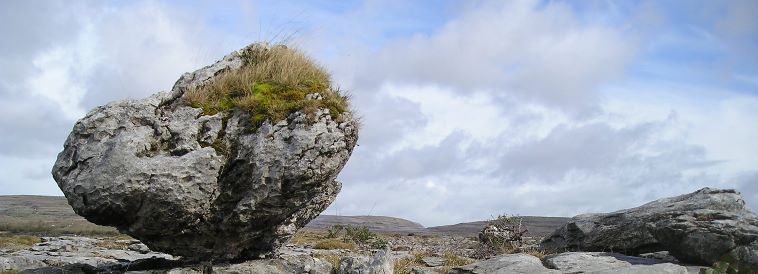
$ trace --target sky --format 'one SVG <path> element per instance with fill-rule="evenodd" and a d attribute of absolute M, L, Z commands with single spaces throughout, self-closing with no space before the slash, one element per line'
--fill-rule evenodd
<path fill-rule="evenodd" d="M 350 94 L 353 108 L 363 121 L 358 144 L 339 178 L 344 188 L 325 214 L 395 216 L 431 226 L 488 219 L 501 214 L 560 216 L 612 211 L 637 206 L 658 198 L 684 194 L 704 187 L 735 188 L 742 193 L 749 207 L 758 210 L 758 1 L 223 1 L 120 1 L 43 1 L 11 0 L 0 3 L 0 195 L 20 194 L 63 195 L 49 173 L 73 124 L 91 109 L 115 100 L 142 98 L 170 88 L 180 75 L 211 63 L 230 52 L 257 41 L 284 42 L 311 55 L 331 72 L 335 83 Z"/>

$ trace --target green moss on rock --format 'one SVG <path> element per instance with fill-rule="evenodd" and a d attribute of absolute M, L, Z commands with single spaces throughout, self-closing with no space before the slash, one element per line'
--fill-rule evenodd
<path fill-rule="evenodd" d="M 243 65 L 240 69 L 224 72 L 209 83 L 186 91 L 184 97 L 191 106 L 202 109 L 204 115 L 211 115 L 237 108 L 250 112 L 251 124 L 257 127 L 268 119 L 273 123 L 286 119 L 293 112 L 302 111 L 310 115 L 320 108 L 328 109 L 334 120 L 342 113 L 348 110 L 348 98 L 332 86 L 330 76 L 323 67 L 316 64 L 311 58 L 296 50 L 282 45 L 270 46 L 255 44 L 242 50 L 240 54 L 243 59 Z M 307 99 L 307 94 L 320 94 L 320 100 Z"/>

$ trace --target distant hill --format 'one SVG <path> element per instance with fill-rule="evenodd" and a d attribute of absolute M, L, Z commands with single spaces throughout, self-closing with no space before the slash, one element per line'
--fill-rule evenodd
<path fill-rule="evenodd" d="M 77 215 L 68 204 L 65 198 L 60 196 L 9 195 L 0 197 L 0 230 L 21 229 L 33 226 L 35 230 L 46 231 L 52 229 L 61 233 L 72 232 L 83 232 L 91 231 L 103 233 L 115 233 L 115 229 L 94 225 Z M 324 230 L 335 224 L 346 224 L 354 226 L 367 226 L 371 231 L 395 233 L 445 234 L 452 235 L 475 236 L 487 222 L 482 221 L 463 223 L 425 228 L 422 224 L 400 218 L 381 216 L 350 216 L 320 215 L 305 227 L 309 229 Z M 531 236 L 543 236 L 548 235 L 556 229 L 567 222 L 569 218 L 524 216 L 524 223 L 527 227 Z"/>
<path fill-rule="evenodd" d="M 47 196 L 25 195 L 7 195 L 5 196 L 0 196 L 0 217 L 15 217 L 44 216 L 58 218 L 80 218 L 72 209 L 68 204 L 64 196 Z"/>
<path fill-rule="evenodd" d="M 381 216 L 347 216 L 325 215 L 320 215 L 306 226 L 306 228 L 315 229 L 326 229 L 332 225 L 339 224 L 357 226 L 367 226 L 371 231 L 384 232 L 409 233 L 421 233 L 426 232 L 426 228 L 421 224 L 400 218 Z"/>
<path fill-rule="evenodd" d="M 550 217 L 528 216 L 521 216 L 523 219 L 523 224 L 528 230 L 527 236 L 545 236 L 549 235 L 561 226 L 567 222 L 570 218 L 562 217 Z M 478 221 L 474 222 L 460 223 L 459 224 L 430 227 L 426 229 L 431 233 L 449 234 L 471 236 L 475 235 L 486 225 L 487 221 Z"/>

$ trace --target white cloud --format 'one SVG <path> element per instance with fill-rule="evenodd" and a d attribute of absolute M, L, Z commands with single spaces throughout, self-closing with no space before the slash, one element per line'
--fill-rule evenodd
<path fill-rule="evenodd" d="M 389 43 L 378 55 L 357 57 L 355 61 L 374 60 L 362 73 L 357 73 L 357 84 L 378 85 L 387 80 L 399 82 L 443 85 L 453 87 L 460 93 L 476 92 L 485 89 L 492 91 L 495 95 L 518 96 L 564 107 L 573 107 L 593 98 L 596 86 L 617 77 L 635 52 L 637 43 L 631 34 L 604 25 L 586 25 L 579 21 L 567 5 L 556 3 L 542 6 L 536 1 L 516 1 L 512 2 L 491 2 L 466 11 L 457 18 L 447 23 L 431 36 L 418 36 Z"/>
<path fill-rule="evenodd" d="M 0 43 L 0 47 L 7 50 L 0 53 L 1 72 L 9 71 L 0 75 L 0 127 L 4 133 L 0 154 L 4 174 L 12 174 L 0 179 L 0 193 L 48 194 L 60 193 L 49 173 L 67 135 L 76 120 L 92 107 L 118 99 L 141 97 L 169 88 L 181 74 L 207 64 L 231 50 L 206 27 L 181 8 L 165 6 L 152 2 L 135 3 L 118 7 L 105 7 L 78 2 L 47 8 L 39 8 L 32 3 L 16 2 L 4 2 L 0 13 L 11 12 L 5 16 L 0 16 L 2 36 L 17 38 L 25 44 L 20 45 Z M 28 23 L 34 17 L 34 26 Z M 15 39 L 2 39 L 9 42 Z"/>
<path fill-rule="evenodd" d="M 35 69 L 35 73 L 26 79 L 27 89 L 31 94 L 39 95 L 56 103 L 68 120 L 75 120 L 82 117 L 86 111 L 79 105 L 86 92 L 84 84 L 98 62 L 99 57 L 96 51 L 92 24 L 88 24 L 83 27 L 75 41 L 69 45 L 59 46 L 40 53 L 34 57 L 32 63 Z"/>
<path fill-rule="evenodd" d="M 721 82 L 705 85 L 682 83 L 680 77 L 723 70 L 704 67 L 696 72 L 681 69 L 681 63 L 642 59 L 638 52 L 683 45 L 704 52 L 750 36 L 751 17 L 742 15 L 715 25 L 733 33 L 727 38 L 702 24 L 696 26 L 704 36 L 693 36 L 691 30 L 679 37 L 657 5 L 646 5 L 638 17 L 622 18 L 633 5 L 591 5 L 590 9 L 611 9 L 607 15 L 578 11 L 565 2 L 520 1 L 455 4 L 450 13 L 430 21 L 452 17 L 441 25 L 407 17 L 392 5 L 371 1 L 327 11 L 311 5 L 304 8 L 284 4 L 278 17 L 294 20 L 293 30 L 304 31 L 295 43 L 329 63 L 338 83 L 353 93 L 353 102 L 364 122 L 359 143 L 341 176 L 343 191 L 327 213 L 392 215 L 435 225 L 482 219 L 503 213 L 563 216 L 635 206 L 659 197 L 679 194 L 705 186 L 740 187 L 752 205 L 758 203 L 755 187 L 758 129 L 751 120 L 757 116 L 758 102 L 752 94 L 737 94 Z M 91 107 L 118 99 L 142 97 L 170 87 L 180 74 L 206 64 L 241 46 L 258 31 L 255 7 L 175 6 L 150 1 L 108 6 L 86 2 L 40 8 L 20 1 L 0 3 L 0 30 L 3 37 L 14 37 L 17 43 L 0 42 L 0 127 L 5 134 L 0 151 L 0 174 L 12 174 L 0 180 L 0 193 L 58 193 L 48 171 L 75 119 Z M 635 79 L 640 76 L 626 72 L 631 63 L 636 73 L 671 77 L 667 80 Z M 740 71 L 742 82 L 750 84 L 756 71 Z M 634 20 L 649 20 L 656 21 L 637 29 Z M 688 46 L 686 42 L 707 40 L 710 44 Z M 748 47 L 729 52 L 745 52 Z"/>

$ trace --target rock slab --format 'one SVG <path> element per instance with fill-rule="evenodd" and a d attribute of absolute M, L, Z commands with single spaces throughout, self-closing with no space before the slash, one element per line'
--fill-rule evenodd
<path fill-rule="evenodd" d="M 95 108 L 75 124 L 53 168 L 53 177 L 76 213 L 97 224 L 112 226 L 146 244 L 151 250 L 205 260 L 239 260 L 270 255 L 299 228 L 304 226 L 326 208 L 335 198 L 341 187 L 335 178 L 348 159 L 357 140 L 358 121 L 346 112 L 333 119 L 327 109 L 316 110 L 313 114 L 294 112 L 285 120 L 272 124 L 269 120 L 256 128 L 251 125 L 249 113 L 237 110 L 221 112 L 211 116 L 203 115 L 200 109 L 192 107 L 181 97 L 186 90 L 206 84 L 225 71 L 239 69 L 244 62 L 238 50 L 212 65 L 182 76 L 170 92 L 161 92 L 144 99 L 119 101 Z"/>
<path fill-rule="evenodd" d="M 478 262 L 464 266 L 451 269 L 447 274 L 558 274 L 562 272 L 561 271 L 545 268 L 539 258 L 527 254 L 519 253 L 498 256 L 488 260 Z"/>
<path fill-rule="evenodd" d="M 704 188 L 693 193 L 659 200 L 634 208 L 603 214 L 586 214 L 576 216 L 540 243 L 543 249 L 561 251 L 565 250 L 602 251 L 611 250 L 633 255 L 650 252 L 665 251 L 682 262 L 704 265 L 710 265 L 721 260 L 736 260 L 744 267 L 754 269 L 758 264 L 758 217 L 745 207 L 745 202 L 738 191 Z"/>
<path fill-rule="evenodd" d="M 665 273 L 688 274 L 687 268 L 677 265 L 657 260 L 637 257 L 627 256 L 615 253 L 595 252 L 567 252 L 546 257 L 544 265 L 549 268 L 558 270 L 564 273 L 649 273 Z"/>

